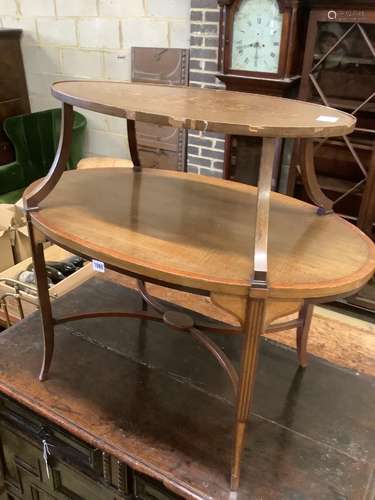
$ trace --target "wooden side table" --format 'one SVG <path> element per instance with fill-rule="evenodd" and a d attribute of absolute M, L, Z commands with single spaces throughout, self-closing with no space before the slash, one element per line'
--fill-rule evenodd
<path fill-rule="evenodd" d="M 63 102 L 63 124 L 59 148 L 48 176 L 29 188 L 23 197 L 27 212 L 42 315 L 44 342 L 44 356 L 40 379 L 46 379 L 53 354 L 55 326 L 69 321 L 95 317 L 133 317 L 164 322 L 178 330 L 188 332 L 211 352 L 226 371 L 233 385 L 236 401 L 231 489 L 238 490 L 245 431 L 254 387 L 259 338 L 270 321 L 305 308 L 307 303 L 328 301 L 335 297 L 352 293 L 366 283 L 374 271 L 375 255 L 373 244 L 365 235 L 335 214 L 319 215 L 315 206 L 271 192 L 272 167 L 278 139 L 325 137 L 347 134 L 353 130 L 356 120 L 347 114 L 318 105 L 273 97 L 215 90 L 126 83 L 81 81 L 55 83 L 52 89 L 53 95 Z M 231 134 L 264 137 L 258 188 L 213 178 L 169 171 L 142 171 L 138 158 L 134 129 L 135 120 L 163 125 Z M 75 253 L 104 262 L 108 268 L 138 278 L 142 297 L 153 305 L 157 314 L 146 311 L 100 311 L 75 313 L 67 317 L 54 317 L 49 299 L 42 243 L 46 238 Z M 134 169 L 92 169 L 64 172 L 71 139 L 73 105 L 128 119 L 129 143 Z M 240 322 L 242 328 L 220 329 L 195 324 L 190 316 L 165 309 L 148 296 L 144 285 L 146 281 L 206 295 L 218 306 L 234 315 Z M 224 352 L 205 334 L 207 330 L 243 335 L 242 365 L 238 373 Z M 300 348 L 305 340 L 301 334 Z"/>

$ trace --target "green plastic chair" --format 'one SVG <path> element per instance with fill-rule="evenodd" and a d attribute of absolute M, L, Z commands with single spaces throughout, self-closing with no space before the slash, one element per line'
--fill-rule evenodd
<path fill-rule="evenodd" d="M 16 155 L 16 161 L 0 166 L 0 203 L 15 203 L 21 196 L 26 187 L 36 180 L 46 175 L 51 167 L 58 145 L 61 123 L 61 109 L 53 109 L 39 112 L 11 117 L 4 121 L 4 129 L 14 147 Z M 67 165 L 67 169 L 74 169 L 83 155 L 83 149 L 84 135 L 87 124 L 86 118 L 78 112 L 74 112 L 73 134 L 70 158 Z"/>

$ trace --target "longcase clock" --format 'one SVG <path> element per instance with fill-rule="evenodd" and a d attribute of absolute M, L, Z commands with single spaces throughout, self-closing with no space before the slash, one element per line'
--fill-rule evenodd
<path fill-rule="evenodd" d="M 220 20 L 219 71 L 218 78 L 224 82 L 228 90 L 243 91 L 271 95 L 292 97 L 296 95 L 301 72 L 305 24 L 301 6 L 301 0 L 218 0 L 221 10 Z M 257 137 L 226 137 L 224 172 L 224 177 L 252 184 L 257 184 L 261 142 Z M 283 152 L 283 143 L 280 141 L 280 152 L 274 172 L 274 188 L 277 188 L 280 159 Z"/>
<path fill-rule="evenodd" d="M 301 45 L 299 41 L 302 34 L 302 20 L 300 10 L 300 0 L 218 0 L 221 8 L 220 48 L 219 52 L 220 70 L 219 78 L 224 81 L 229 89 L 264 93 L 274 95 L 285 95 L 298 79 L 301 65 Z"/>

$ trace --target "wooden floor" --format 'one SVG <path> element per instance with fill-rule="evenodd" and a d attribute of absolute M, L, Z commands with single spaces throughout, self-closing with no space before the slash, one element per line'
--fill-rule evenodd
<path fill-rule="evenodd" d="M 178 491 L 186 498 L 222 500 L 229 498 L 228 478 L 233 410 L 230 384 L 214 360 L 186 334 L 174 332 L 163 325 L 126 319 L 94 319 L 58 327 L 56 354 L 51 370 L 51 379 L 42 384 L 37 379 L 41 357 L 40 319 L 34 315 L 0 335 L 0 391 L 9 395 L 101 449 L 105 450 Z M 308 370 L 297 370 L 295 352 L 264 339 L 261 348 L 254 408 L 250 421 L 239 500 L 290 500 L 373 500 L 375 488 L 374 378 L 338 367 L 312 356 Z M 63 298 L 54 306 L 61 315 L 69 311 L 139 307 L 140 300 L 133 290 L 96 277 Z M 239 362 L 240 339 L 215 335 L 216 339 L 233 361 Z"/>

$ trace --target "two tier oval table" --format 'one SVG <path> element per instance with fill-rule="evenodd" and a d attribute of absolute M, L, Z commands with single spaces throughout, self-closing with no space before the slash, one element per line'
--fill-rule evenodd
<path fill-rule="evenodd" d="M 191 333 L 192 337 L 203 344 L 227 372 L 233 384 L 236 401 L 231 489 L 238 490 L 245 433 L 252 397 L 260 335 L 273 320 L 302 309 L 309 302 L 322 302 L 353 293 L 365 284 L 373 274 L 375 263 L 374 244 L 355 227 L 334 214 L 271 191 L 272 171 L 279 138 L 300 138 L 308 140 L 348 134 L 354 129 L 355 119 L 350 115 L 318 105 L 272 97 L 216 90 L 111 82 L 65 81 L 54 84 L 51 93 L 63 103 L 61 135 L 57 154 L 48 175 L 27 190 L 23 197 L 28 219 L 41 309 L 44 341 L 44 356 L 40 379 L 47 378 L 54 348 L 54 326 L 68 321 L 99 316 L 121 316 L 163 321 L 173 328 Z M 258 188 L 195 174 L 140 169 L 135 134 L 135 121 L 213 132 L 263 137 L 263 143 Z M 77 254 L 104 262 L 107 267 L 137 278 L 141 295 L 157 309 L 153 315 L 143 308 L 139 311 L 104 311 L 84 312 L 67 317 L 53 317 L 44 265 L 43 242 L 46 238 Z M 127 119 L 129 145 L 134 168 L 113 168 L 64 171 L 69 154 L 74 106 Z M 210 296 L 213 303 L 235 316 L 241 327 L 228 329 L 216 328 L 210 330 L 243 336 L 242 361 L 239 374 L 223 351 L 205 333 L 207 326 L 194 324 L 193 318 L 180 312 L 168 310 L 148 297 L 145 282 L 151 282 Z"/>

